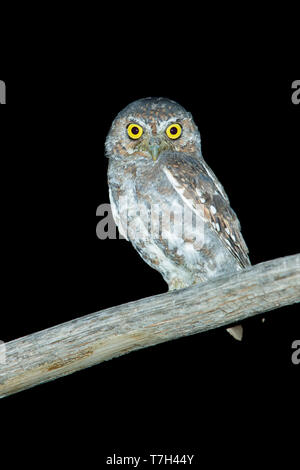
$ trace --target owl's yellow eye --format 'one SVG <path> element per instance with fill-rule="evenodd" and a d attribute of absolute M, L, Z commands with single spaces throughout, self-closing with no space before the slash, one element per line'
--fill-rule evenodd
<path fill-rule="evenodd" d="M 174 140 L 179 138 L 180 137 L 182 132 L 182 128 L 179 124 L 175 123 L 173 123 L 166 129 L 166 133 L 169 138 Z"/>
<path fill-rule="evenodd" d="M 129 126 L 127 128 L 128 135 L 131 139 L 135 139 L 135 140 L 140 138 L 141 137 L 143 133 L 143 129 L 140 125 L 136 124 L 129 124 Z"/>

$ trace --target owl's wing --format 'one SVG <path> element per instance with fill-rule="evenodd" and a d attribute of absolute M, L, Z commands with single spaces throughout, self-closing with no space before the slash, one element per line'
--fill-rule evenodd
<path fill-rule="evenodd" d="M 197 214 L 197 207 L 201 206 L 202 211 L 206 223 L 210 225 L 211 230 L 215 231 L 218 236 L 225 246 L 235 258 L 242 268 L 250 265 L 247 246 L 242 236 L 239 220 L 231 207 L 226 193 L 214 174 L 202 160 L 191 157 L 183 158 L 178 154 L 165 162 L 163 170 L 172 186 L 180 196 L 185 204 Z"/>

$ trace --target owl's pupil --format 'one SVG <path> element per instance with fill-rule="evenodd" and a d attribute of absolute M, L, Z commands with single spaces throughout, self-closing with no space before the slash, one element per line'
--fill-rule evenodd
<path fill-rule="evenodd" d="M 170 132 L 173 136 L 174 135 L 178 132 L 176 127 L 172 127 L 170 130 Z"/>
<path fill-rule="evenodd" d="M 139 129 L 136 127 L 132 127 L 131 132 L 133 133 L 131 134 L 137 135 L 139 133 Z"/>

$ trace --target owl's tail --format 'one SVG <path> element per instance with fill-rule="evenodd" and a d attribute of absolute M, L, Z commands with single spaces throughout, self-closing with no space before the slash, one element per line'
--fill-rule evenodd
<path fill-rule="evenodd" d="M 241 325 L 237 325 L 237 326 L 230 328 L 227 329 L 227 332 L 235 338 L 236 340 L 241 341 L 242 341 L 243 335 L 243 327 Z"/>

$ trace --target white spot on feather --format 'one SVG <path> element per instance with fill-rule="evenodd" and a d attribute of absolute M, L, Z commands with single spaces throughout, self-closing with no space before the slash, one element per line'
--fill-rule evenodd
<path fill-rule="evenodd" d="M 183 243 L 181 247 L 177 250 L 178 255 L 180 256 L 184 256 L 185 262 L 193 265 L 198 263 L 199 259 L 199 254 L 192 243 L 188 242 L 184 243 Z"/>
<path fill-rule="evenodd" d="M 191 210 L 195 212 L 195 210 L 193 206 L 193 201 L 189 199 L 184 196 L 185 189 L 172 174 L 167 168 L 164 168 L 163 170 L 167 177 L 169 181 L 178 194 L 180 195 L 182 199 L 185 203 Z"/>

